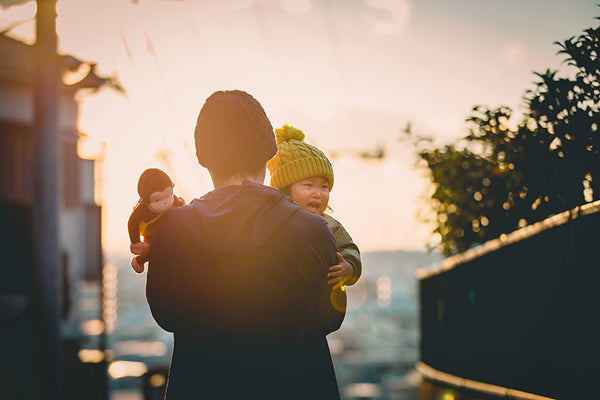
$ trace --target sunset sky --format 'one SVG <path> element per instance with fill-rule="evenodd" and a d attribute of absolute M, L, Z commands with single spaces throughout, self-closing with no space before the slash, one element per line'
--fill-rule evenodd
<path fill-rule="evenodd" d="M 331 156 L 337 182 L 330 198 L 335 217 L 343 223 L 363 251 L 411 249 L 424 250 L 429 229 L 414 219 L 427 183 L 421 172 L 413 168 L 415 159 L 407 144 L 399 141 L 400 132 L 410 120 L 414 132 L 435 136 L 442 143 L 466 134 L 464 121 L 474 104 L 520 108 L 525 90 L 532 87 L 535 72 L 550 68 L 568 72 L 554 42 L 578 35 L 586 28 L 598 25 L 598 0 L 336 0 L 186 0 L 59 0 L 57 27 L 60 51 L 97 64 L 99 73 L 117 78 L 126 91 L 125 95 L 106 88 L 93 95 L 81 93 L 81 131 L 91 136 L 93 143 L 104 143 L 101 186 L 105 219 L 104 242 L 108 249 L 128 247 L 126 220 L 137 199 L 136 186 L 138 175 L 147 167 L 162 167 L 176 181 L 175 191 L 188 201 L 212 188 L 207 173 L 195 162 L 193 131 L 197 114 L 205 99 L 216 89 L 243 89 L 260 100 L 275 128 L 287 122 L 305 131 L 308 140 Z M 34 37 L 35 2 L 0 10 L 0 30 L 22 20 L 8 35 L 32 44 Z M 386 148 L 386 157 L 380 160 L 360 158 L 362 152 L 373 152 L 379 146 Z M 98 153 L 98 147 L 91 146 L 81 152 Z"/>

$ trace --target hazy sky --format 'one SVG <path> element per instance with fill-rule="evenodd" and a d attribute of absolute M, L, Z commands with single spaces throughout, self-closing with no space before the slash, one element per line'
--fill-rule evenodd
<path fill-rule="evenodd" d="M 598 0 L 311 0 L 197 0 L 177 1 L 155 0 L 59 0 L 57 25 L 61 51 L 98 64 L 99 72 L 117 77 L 127 92 L 124 96 L 107 89 L 93 96 L 82 94 L 81 130 L 105 145 L 101 186 L 106 223 L 104 241 L 109 246 L 127 246 L 126 220 L 137 199 L 136 186 L 138 175 L 147 167 L 164 168 L 176 181 L 176 191 L 188 201 L 212 188 L 207 175 L 194 161 L 193 128 L 201 104 L 214 90 L 238 88 L 250 92 L 262 103 L 275 128 L 287 122 L 305 131 L 308 140 L 331 155 L 337 181 L 331 199 L 335 217 L 342 221 L 363 251 L 383 249 L 423 249 L 429 229 L 414 220 L 427 183 L 413 167 L 415 159 L 398 137 L 409 120 L 416 132 L 432 135 L 444 142 L 465 134 L 464 120 L 474 104 L 505 105 L 518 109 L 525 90 L 532 87 L 534 72 L 548 68 L 566 70 L 555 42 L 580 34 L 584 28 L 598 25 Z M 16 21 L 31 19 L 35 12 L 34 2 L 0 11 L 0 30 Z M 9 31 L 10 36 L 33 42 L 33 21 L 28 21 Z M 379 161 L 361 159 L 355 155 L 378 147 L 385 146 L 388 157 Z M 164 157 L 156 156 L 162 148 Z"/>

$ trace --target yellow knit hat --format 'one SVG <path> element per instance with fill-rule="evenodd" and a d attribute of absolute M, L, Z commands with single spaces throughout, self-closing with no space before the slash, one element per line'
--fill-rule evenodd
<path fill-rule="evenodd" d="M 273 158 L 266 163 L 271 176 L 270 181 L 270 185 L 275 188 L 282 189 L 294 183 L 307 178 L 315 176 L 323 177 L 328 180 L 331 191 L 334 181 L 334 177 L 332 165 L 324 153 L 314 146 L 304 142 L 305 134 L 300 130 L 287 124 L 275 130 L 275 134 L 278 148 L 277 154 Z"/>

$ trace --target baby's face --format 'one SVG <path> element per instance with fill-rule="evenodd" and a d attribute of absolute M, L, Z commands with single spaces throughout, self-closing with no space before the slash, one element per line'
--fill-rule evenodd
<path fill-rule="evenodd" d="M 157 213 L 161 213 L 166 211 L 170 209 L 173 205 L 174 200 L 173 195 L 173 187 L 169 186 L 162 191 L 153 192 L 149 197 L 150 202 L 148 207 L 152 212 Z"/>
<path fill-rule="evenodd" d="M 328 204 L 330 191 L 330 186 L 328 180 L 322 177 L 310 177 L 297 182 L 290 186 L 290 197 L 303 209 L 316 214 L 322 214 L 325 210 Z"/>

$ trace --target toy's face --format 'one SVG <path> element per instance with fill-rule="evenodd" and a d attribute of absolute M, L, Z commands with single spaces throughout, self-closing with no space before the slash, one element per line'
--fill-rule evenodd
<path fill-rule="evenodd" d="M 166 211 L 170 209 L 173 205 L 174 200 L 173 193 L 173 188 L 174 187 L 170 186 L 159 192 L 153 192 L 149 197 L 150 202 L 148 207 L 152 212 L 157 213 L 161 213 Z"/>

